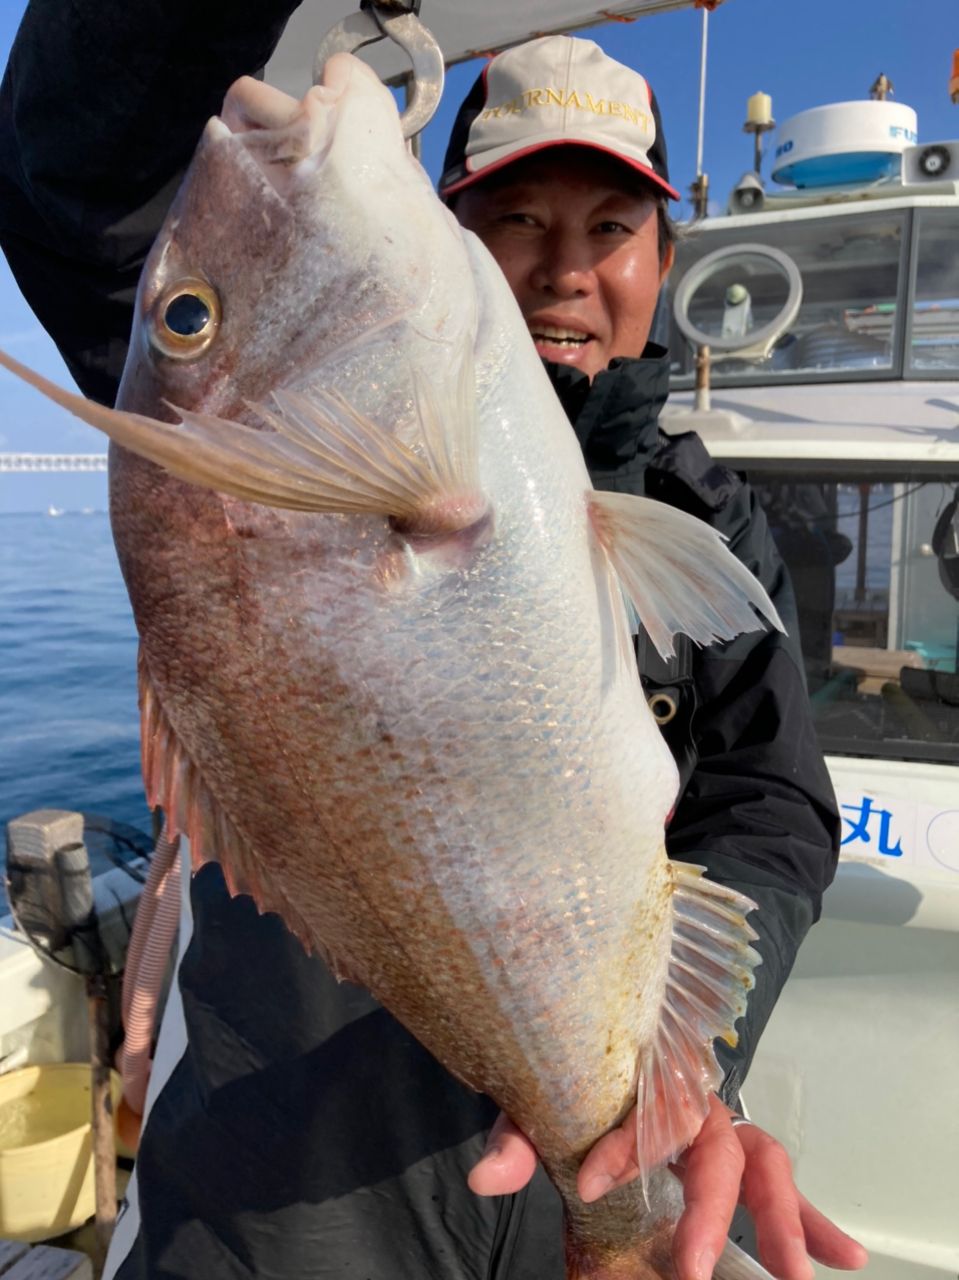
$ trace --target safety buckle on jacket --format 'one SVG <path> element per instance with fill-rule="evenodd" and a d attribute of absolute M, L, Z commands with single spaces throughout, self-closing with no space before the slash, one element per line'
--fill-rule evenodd
<path fill-rule="evenodd" d="M 421 131 L 433 116 L 442 94 L 445 72 L 442 50 L 433 36 L 418 18 L 420 0 L 413 0 L 409 3 L 398 0 L 362 0 L 360 9 L 346 17 L 329 31 L 319 45 L 313 62 L 313 84 L 320 83 L 325 62 L 336 52 L 354 52 L 364 46 L 384 38 L 390 39 L 406 53 L 412 65 L 411 86 L 407 106 L 401 116 L 401 124 L 404 138 L 409 139 Z"/>

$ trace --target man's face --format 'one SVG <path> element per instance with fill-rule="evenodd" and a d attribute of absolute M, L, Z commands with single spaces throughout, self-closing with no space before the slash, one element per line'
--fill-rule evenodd
<path fill-rule="evenodd" d="M 660 287 L 672 262 L 672 247 L 660 265 L 655 201 L 636 186 L 628 169 L 619 162 L 585 148 L 566 147 L 543 150 L 462 192 L 453 208 L 460 223 L 477 234 L 497 260 L 517 300 L 542 358 L 577 367 L 592 378 L 618 356 L 639 357 L 647 340 Z"/>

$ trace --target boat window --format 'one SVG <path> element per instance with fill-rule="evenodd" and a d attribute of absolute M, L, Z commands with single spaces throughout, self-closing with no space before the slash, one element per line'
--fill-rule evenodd
<path fill-rule="evenodd" d="M 959 210 L 952 208 L 930 209 L 917 210 L 918 233 L 914 297 L 912 301 L 909 349 L 909 370 L 918 376 L 951 373 L 954 377 L 959 369 L 959 254 L 955 251 L 959 232 Z"/>
<path fill-rule="evenodd" d="M 677 249 L 677 260 L 669 282 L 672 297 L 686 272 L 706 254 L 738 244 L 762 244 L 780 249 L 791 257 L 801 273 L 804 297 L 797 317 L 767 355 L 756 353 L 748 358 L 715 358 L 712 367 L 712 383 L 724 385 L 826 380 L 837 376 L 871 378 L 892 376 L 895 371 L 897 308 L 905 219 L 903 211 L 802 219 L 730 229 L 691 231 Z M 781 273 L 746 253 L 695 290 L 689 316 L 698 328 L 719 337 L 730 334 L 743 308 L 743 289 L 747 293 L 753 331 L 772 320 L 785 300 L 786 283 Z M 672 319 L 669 340 L 674 386 L 691 385 L 696 355 Z"/>
<path fill-rule="evenodd" d="M 859 469 L 837 479 L 815 482 L 762 469 L 750 473 L 795 587 L 808 687 L 822 747 L 827 753 L 959 763 L 959 502 L 959 473 L 934 480 L 901 480 Z"/>

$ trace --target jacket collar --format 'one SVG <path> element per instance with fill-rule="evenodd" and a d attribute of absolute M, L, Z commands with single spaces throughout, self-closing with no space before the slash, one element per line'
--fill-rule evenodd
<path fill-rule="evenodd" d="M 659 442 L 658 417 L 668 395 L 669 359 L 665 348 L 648 342 L 640 358 L 617 358 L 591 382 L 583 372 L 568 366 L 544 362 L 547 372 L 580 442 L 588 468 L 603 471 L 615 470 L 650 457 Z"/>

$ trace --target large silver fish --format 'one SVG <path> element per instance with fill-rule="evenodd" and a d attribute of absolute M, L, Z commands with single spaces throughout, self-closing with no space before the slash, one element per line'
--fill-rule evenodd
<path fill-rule="evenodd" d="M 703 644 L 763 625 L 752 606 L 780 625 L 764 591 L 707 526 L 653 500 L 593 491 L 576 441 L 500 272 L 479 242 L 455 223 L 404 146 L 392 97 L 360 62 L 339 54 L 301 103 L 248 79 L 238 82 L 208 129 L 143 274 L 131 350 L 115 412 L 46 386 L 49 393 L 111 436 L 111 506 L 115 538 L 141 638 L 143 758 L 148 795 L 189 838 L 195 860 L 220 859 L 232 890 L 251 894 L 342 974 L 364 984 L 458 1076 L 491 1096 L 531 1138 L 565 1202 L 569 1277 L 667 1276 L 678 1185 L 664 1166 L 697 1132 L 718 1076 L 711 1041 L 734 1038 L 755 963 L 745 899 L 666 857 L 663 832 L 677 792 L 677 771 L 644 700 L 634 660 L 626 596 L 663 653 L 679 630 Z M 641 1182 L 586 1206 L 574 1185 L 582 1156 L 638 1102 Z M 728 1246 L 717 1274 L 766 1274 Z"/>

